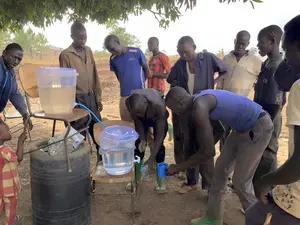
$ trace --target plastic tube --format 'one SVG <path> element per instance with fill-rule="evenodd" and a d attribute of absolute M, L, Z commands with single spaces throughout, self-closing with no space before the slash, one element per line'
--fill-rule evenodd
<path fill-rule="evenodd" d="M 91 113 L 91 114 L 96 120 L 98 122 L 104 127 L 107 127 L 94 113 L 87 107 L 84 105 L 80 103 L 75 103 L 75 106 L 79 106 L 85 109 Z"/>

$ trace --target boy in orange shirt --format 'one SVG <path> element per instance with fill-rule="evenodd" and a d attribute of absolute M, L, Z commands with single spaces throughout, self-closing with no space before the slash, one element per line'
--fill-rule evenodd
<path fill-rule="evenodd" d="M 167 55 L 159 51 L 159 42 L 158 38 L 154 37 L 150 37 L 148 41 L 148 47 L 149 51 L 153 53 L 153 56 L 149 59 L 149 63 L 150 74 L 148 78 L 148 88 L 152 88 L 157 90 L 164 94 L 166 87 L 165 83 L 169 72 L 170 72 L 171 68 L 169 59 Z"/>
<path fill-rule="evenodd" d="M 11 140 L 12 137 L 9 131 L 9 127 L 0 119 L 0 183 L 0 212 L 2 212 L 4 206 L 5 208 L 5 215 L 6 213 L 5 225 L 11 225 L 15 224 L 16 220 L 17 210 L 17 196 L 20 191 L 21 186 L 18 174 L 18 163 L 22 161 L 23 157 L 24 143 L 27 138 L 26 130 L 24 127 L 24 131 L 19 138 L 18 141 L 17 152 L 13 151 L 9 146 L 4 145 L 5 142 Z"/>

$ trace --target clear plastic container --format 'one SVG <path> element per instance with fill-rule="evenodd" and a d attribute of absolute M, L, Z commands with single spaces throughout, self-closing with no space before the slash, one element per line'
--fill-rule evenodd
<path fill-rule="evenodd" d="M 133 128 L 125 126 L 109 126 L 104 129 L 101 133 L 99 138 L 100 148 L 99 152 L 102 154 L 104 168 L 108 174 L 113 175 L 122 175 L 126 174 L 131 171 L 134 164 L 134 157 L 135 141 L 137 140 L 138 136 L 137 132 Z"/>
<path fill-rule="evenodd" d="M 74 107 L 75 99 L 77 78 L 78 74 L 75 69 L 68 68 L 48 67 L 42 67 L 37 70 L 36 74 L 41 106 L 46 114 L 55 115 L 60 115 L 71 114 Z"/>
<path fill-rule="evenodd" d="M 141 168 L 141 180 L 149 180 L 150 179 L 149 168 L 146 164 L 146 166 L 143 165 Z"/>

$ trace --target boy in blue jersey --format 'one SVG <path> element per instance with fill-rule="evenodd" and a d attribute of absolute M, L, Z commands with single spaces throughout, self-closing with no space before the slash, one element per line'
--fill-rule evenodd
<path fill-rule="evenodd" d="M 196 141 L 200 143 L 203 148 L 184 162 L 178 165 L 171 165 L 167 171 L 168 175 L 172 175 L 191 167 L 207 161 L 215 156 L 215 140 L 212 127 L 210 120 L 215 121 L 219 121 L 231 127 L 232 131 L 228 137 L 224 145 L 220 156 L 217 160 L 215 167 L 215 172 L 211 188 L 209 192 L 208 212 L 204 218 L 198 218 L 191 221 L 192 225 L 223 225 L 223 220 L 226 184 L 229 175 L 234 168 L 233 183 L 236 192 L 242 204 L 244 210 L 257 201 L 254 193 L 252 181 L 253 177 L 264 151 L 270 140 L 273 130 L 273 123 L 268 113 L 263 110 L 261 106 L 247 98 L 228 91 L 210 89 L 202 91 L 195 95 L 190 95 L 184 88 L 176 87 L 170 90 L 166 97 L 166 105 L 175 113 L 181 115 L 187 111 L 191 111 L 194 118 L 196 131 Z"/>
<path fill-rule="evenodd" d="M 141 89 L 145 89 L 145 81 L 150 73 L 147 62 L 146 58 L 141 49 L 133 47 L 126 47 L 121 44 L 119 39 L 114 35 L 108 35 L 105 40 L 104 44 L 106 49 L 112 54 L 110 58 L 110 70 L 114 72 L 116 76 L 120 83 L 120 93 L 121 97 L 120 102 L 120 116 L 122 120 L 130 122 L 132 121 L 130 114 L 127 109 L 125 103 L 126 98 L 130 95 L 132 90 Z"/>

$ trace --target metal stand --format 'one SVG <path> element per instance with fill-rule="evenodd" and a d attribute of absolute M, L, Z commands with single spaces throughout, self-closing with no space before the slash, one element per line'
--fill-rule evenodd
<path fill-rule="evenodd" d="M 140 183 L 137 181 L 136 176 L 135 165 L 131 172 L 125 175 L 121 176 L 112 176 L 108 174 L 104 171 L 99 177 L 96 173 L 97 166 L 95 169 L 92 176 L 92 180 L 93 190 L 95 190 L 95 185 L 96 183 L 109 184 L 114 184 L 121 183 L 127 185 L 125 184 L 131 183 L 131 188 L 130 192 L 131 198 L 131 202 L 130 209 L 131 207 L 132 224 L 135 224 L 135 204 L 140 195 Z M 124 126 L 128 126 L 134 128 L 134 125 L 135 124 L 120 120 L 108 120 L 103 122 L 106 124 L 104 125 L 108 126 L 119 125 Z M 104 129 L 104 128 L 101 124 L 97 123 L 94 126 L 94 136 L 96 140 L 96 142 L 100 145 L 98 138 L 100 134 Z M 136 158 L 135 161 L 133 162 L 136 162 Z M 109 194 L 112 195 L 114 194 Z"/>
<path fill-rule="evenodd" d="M 32 150 L 28 152 L 24 153 L 25 154 L 47 147 L 52 146 L 50 145 L 56 144 L 62 141 L 64 142 L 64 146 L 66 155 L 66 161 L 68 169 L 68 172 L 72 172 L 71 166 L 68 149 L 67 148 L 67 139 L 71 138 L 71 137 L 84 131 L 87 131 L 92 120 L 92 118 L 90 114 L 87 110 L 78 108 L 74 108 L 72 114 L 68 115 L 48 115 L 43 112 L 39 113 L 34 113 L 30 115 L 33 117 L 39 119 L 46 119 L 56 121 L 63 121 L 67 127 L 67 131 L 63 139 L 63 140 L 58 141 L 44 146 L 41 146 L 37 149 Z M 78 131 L 74 134 L 70 136 L 69 135 L 71 128 L 71 127 L 70 123 L 86 117 L 86 116 L 90 116 L 86 127 Z M 90 146 L 91 150 L 92 148 L 90 138 L 88 133 L 87 135 L 88 137 L 88 142 Z M 55 129 L 55 121 L 54 125 L 54 129 L 53 130 Z M 52 131 L 52 136 L 54 132 Z"/>
<path fill-rule="evenodd" d="M 127 174 L 120 176 L 113 176 L 106 173 L 102 175 L 99 176 L 96 174 L 97 166 L 93 173 L 92 178 L 93 186 L 93 190 L 95 187 L 95 183 L 110 184 L 125 184 L 123 185 L 130 183 L 131 185 L 131 190 L 129 194 L 130 196 L 131 194 L 131 201 L 130 205 L 131 211 L 132 221 L 132 225 L 135 225 L 135 208 L 136 198 L 138 198 L 139 188 L 139 183 L 136 182 L 134 169 L 132 169 L 132 171 Z M 112 194 L 108 194 L 102 193 L 98 195 L 114 195 Z M 128 193 L 119 193 L 119 194 L 128 195 Z"/>

